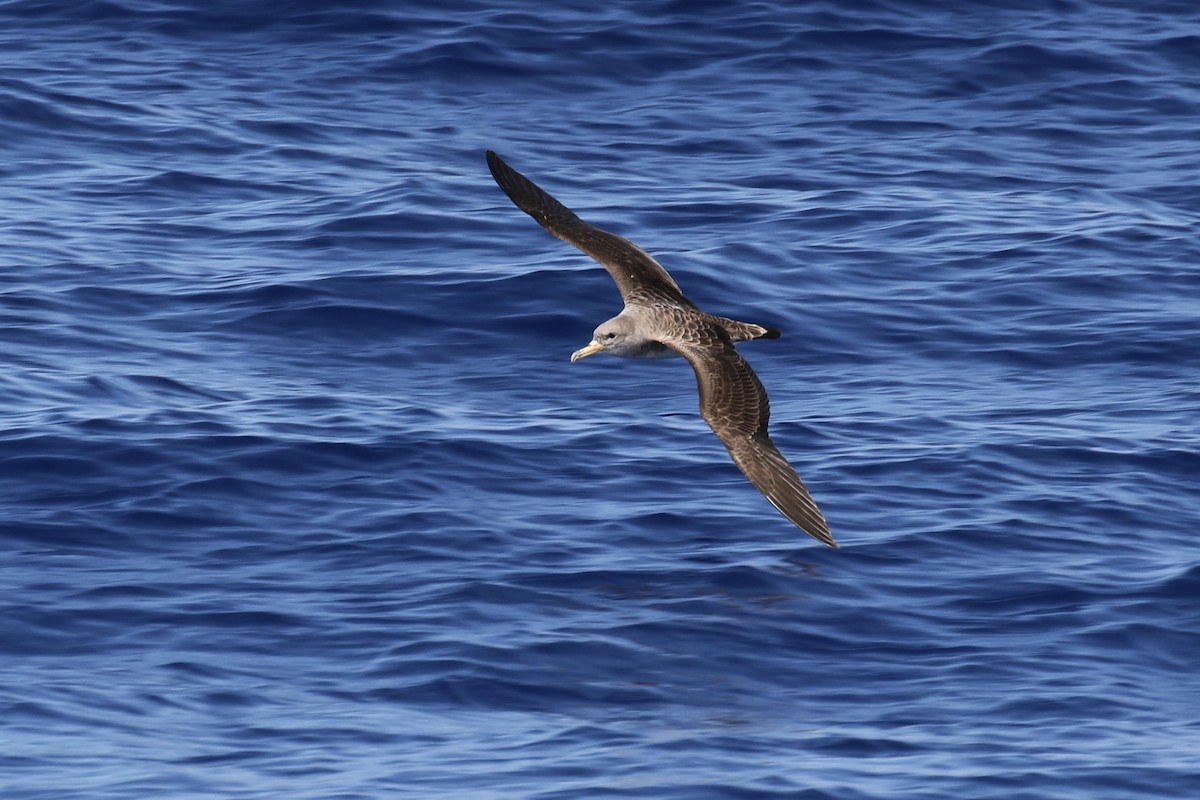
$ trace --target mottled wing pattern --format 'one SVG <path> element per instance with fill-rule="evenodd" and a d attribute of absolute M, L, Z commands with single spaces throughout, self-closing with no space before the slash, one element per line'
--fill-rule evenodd
<path fill-rule="evenodd" d="M 699 390 L 701 415 L 726 447 L 735 464 L 781 513 L 811 536 L 830 546 L 837 547 L 824 518 L 799 476 L 774 444 L 768 433 L 770 411 L 768 397 L 758 377 L 729 340 L 712 329 L 696 331 L 694 327 L 684 338 L 663 342 L 689 360 L 696 374 Z"/>
<path fill-rule="evenodd" d="M 572 211 L 506 163 L 495 153 L 488 150 L 487 162 L 495 180 L 516 206 L 528 214 L 554 236 L 576 247 L 600 263 L 614 279 L 624 300 L 628 300 L 631 295 L 659 297 L 692 306 L 683 296 L 677 284 L 658 262 L 638 247 L 624 238 L 597 228 L 583 221 Z"/>

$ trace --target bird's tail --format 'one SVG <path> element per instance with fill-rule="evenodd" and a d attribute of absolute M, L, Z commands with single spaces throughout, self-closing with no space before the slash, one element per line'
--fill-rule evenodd
<path fill-rule="evenodd" d="M 776 328 L 738 321 L 721 317 L 712 317 L 713 321 L 725 330 L 733 342 L 745 341 L 755 339 L 775 339 L 780 338 L 781 334 L 780 330 Z"/>

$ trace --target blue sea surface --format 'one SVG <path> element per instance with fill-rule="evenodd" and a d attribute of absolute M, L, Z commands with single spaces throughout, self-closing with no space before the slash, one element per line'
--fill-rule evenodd
<path fill-rule="evenodd" d="M 0 800 L 378 800 L 385 798 L 924 800 L 1096 800 L 1200 797 L 1200 22 L 1193 0 L 623 2 L 554 4 L 148 0 L 5 0 L 0 13 Z M 695 380 L 685 361 L 568 360 L 621 304 L 612 280 L 592 260 L 548 235 L 503 196 L 483 161 L 490 147 L 591 222 L 630 238 L 658 258 L 702 309 L 783 329 L 783 338 L 740 347 L 771 393 L 773 437 L 812 490 L 842 548 L 824 548 L 787 521 L 744 479 L 698 414 Z"/>

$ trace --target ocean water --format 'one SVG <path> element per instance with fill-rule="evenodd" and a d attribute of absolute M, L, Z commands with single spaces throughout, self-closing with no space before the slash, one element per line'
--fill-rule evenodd
<path fill-rule="evenodd" d="M 558 3 L 242 3 L 183 0 L 0 1 L 0 549 L 0 797 L 4 800 L 377 800 L 381 798 L 693 798 L 1075 800 L 1200 797 L 1200 143 L 1200 19 L 1194 3 L 1153 0 Z M 567 361 L 620 302 L 605 272 L 514 208 L 487 173 L 490 147 L 584 216 L 653 252 L 703 309 L 783 328 L 784 338 L 741 346 L 772 395 L 774 437 L 813 491 L 842 547 L 828 550 L 790 525 L 743 479 L 696 412 L 695 383 L 685 362 Z"/>

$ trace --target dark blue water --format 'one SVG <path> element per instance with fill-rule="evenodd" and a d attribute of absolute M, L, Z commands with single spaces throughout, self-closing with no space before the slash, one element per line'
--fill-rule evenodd
<path fill-rule="evenodd" d="M 1200 18 L 1192 1 L 624 3 L 504 3 L 0 2 L 0 409 L 0 796 L 5 800 L 503 798 L 1071 799 L 1200 797 L 1200 237 Z M 742 478 L 701 419 L 685 362 L 567 361 L 620 303 L 609 276 L 512 207 L 486 171 L 483 150 L 492 147 L 591 221 L 630 237 L 658 257 L 702 308 L 783 328 L 783 339 L 742 346 L 772 395 L 775 440 L 803 474 L 843 547 L 827 550 L 788 523 Z"/>

